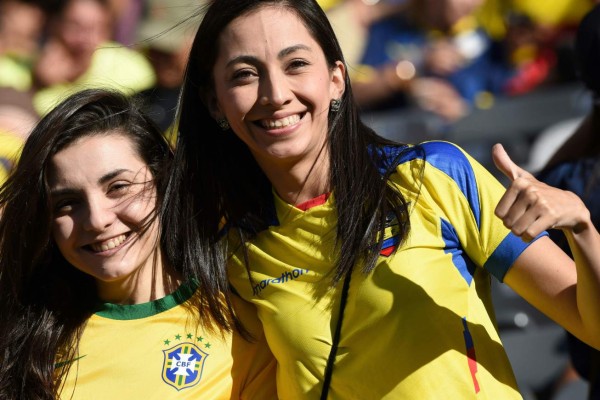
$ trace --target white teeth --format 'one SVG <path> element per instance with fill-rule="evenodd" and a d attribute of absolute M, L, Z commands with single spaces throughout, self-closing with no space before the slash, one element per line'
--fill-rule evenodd
<path fill-rule="evenodd" d="M 295 124 L 300 120 L 300 116 L 298 114 L 279 119 L 274 119 L 262 120 L 261 123 L 263 127 L 271 129 L 274 128 L 280 128 Z"/>
<path fill-rule="evenodd" d="M 103 242 L 92 244 L 90 245 L 93 251 L 96 252 L 101 252 L 109 250 L 119 246 L 120 245 L 126 240 L 126 235 L 121 235 L 110 239 Z"/>

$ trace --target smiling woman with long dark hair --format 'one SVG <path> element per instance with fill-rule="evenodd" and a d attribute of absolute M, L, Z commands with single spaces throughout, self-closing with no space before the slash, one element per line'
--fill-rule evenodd
<path fill-rule="evenodd" d="M 208 8 L 193 43 L 182 95 L 173 182 L 167 193 L 177 206 L 166 209 L 167 214 L 179 215 L 180 226 L 170 229 L 185 240 L 182 263 L 192 268 L 209 258 L 220 274 L 227 270 L 230 282 L 241 297 L 256 305 L 268 342 L 278 362 L 277 376 L 278 396 L 288 399 L 426 399 L 449 398 L 516 399 L 521 397 L 496 329 L 490 294 L 490 277 L 501 280 L 546 314 L 589 343 L 600 347 L 600 237 L 590 222 L 589 213 L 575 195 L 542 184 L 513 163 L 500 145 L 492 150 L 498 166 L 512 181 L 508 191 L 471 157 L 452 143 L 399 144 L 384 140 L 360 122 L 341 50 L 326 16 L 314 0 L 214 0 Z M 566 231 L 575 255 L 575 263 L 548 239 L 543 230 L 556 227 Z"/>
<path fill-rule="evenodd" d="M 274 398 L 274 362 L 252 308 L 232 298 L 228 303 L 208 274 L 184 269 L 176 263 L 177 241 L 162 229 L 161 218 L 172 151 L 157 129 L 130 99 L 121 94 L 102 90 L 86 90 L 68 98 L 39 122 L 26 142 L 18 165 L 0 192 L 0 311 L 0 399 L 111 398 L 176 399 L 184 395 L 199 398 Z M 245 338 L 231 329 L 236 322 L 243 323 Z"/>

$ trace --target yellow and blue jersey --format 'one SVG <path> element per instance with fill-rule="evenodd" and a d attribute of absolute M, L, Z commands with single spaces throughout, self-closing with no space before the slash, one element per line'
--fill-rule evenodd
<path fill-rule="evenodd" d="M 329 394 L 329 399 L 430 399 L 434 398 L 521 399 L 518 388 L 495 326 L 490 293 L 490 276 L 501 280 L 516 259 L 528 245 L 510 232 L 494 214 L 494 208 L 505 190 L 485 169 L 459 148 L 447 142 L 429 142 L 417 146 L 381 149 L 389 161 L 382 169 L 395 168 L 389 180 L 409 202 L 410 233 L 400 245 L 391 218 L 384 233 L 384 245 L 374 270 L 366 275 L 357 267 L 351 278 Z M 277 380 L 279 396 L 283 399 L 318 398 L 321 393 L 325 370 L 339 313 L 342 285 L 330 286 L 337 259 L 335 192 L 324 203 L 303 211 L 273 195 L 277 221 L 252 239 L 247 246 L 252 280 L 248 279 L 240 249 L 231 256 L 230 280 L 240 295 L 257 306 L 267 340 L 278 362 Z M 230 232 L 232 242 L 236 242 L 235 233 Z"/>

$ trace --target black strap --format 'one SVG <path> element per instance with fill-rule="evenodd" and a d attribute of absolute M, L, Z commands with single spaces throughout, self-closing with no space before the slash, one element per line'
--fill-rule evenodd
<path fill-rule="evenodd" d="M 333 338 L 332 344 L 325 371 L 322 392 L 319 400 L 327 400 L 329 389 L 333 372 L 334 365 L 340 338 L 345 306 L 346 306 L 349 289 L 350 280 L 352 271 L 347 272 L 344 280 L 340 302 L 340 308 L 336 327 Z"/>

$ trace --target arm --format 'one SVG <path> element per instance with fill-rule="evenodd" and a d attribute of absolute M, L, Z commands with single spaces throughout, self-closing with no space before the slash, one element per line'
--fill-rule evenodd
<path fill-rule="evenodd" d="M 537 181 L 533 176 L 513 163 L 501 146 L 496 145 L 493 150 L 493 157 L 496 165 L 512 182 L 496 208 L 496 214 L 511 231 L 525 240 L 530 240 L 545 230 L 551 228 L 562 229 L 567 236 L 574 258 L 574 262 L 546 237 L 540 239 L 527 248 L 519 257 L 505 276 L 505 282 L 521 296 L 582 340 L 596 348 L 600 348 L 600 236 L 592 224 L 589 212 L 578 197 L 573 193 L 557 189 Z"/>

